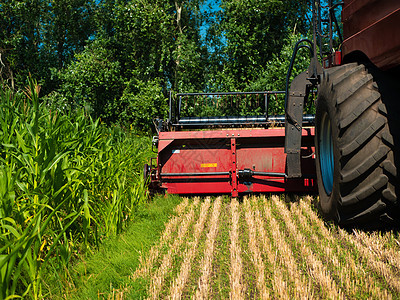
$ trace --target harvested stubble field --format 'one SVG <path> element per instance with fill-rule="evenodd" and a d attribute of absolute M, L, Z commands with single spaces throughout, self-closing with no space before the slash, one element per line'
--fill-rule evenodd
<path fill-rule="evenodd" d="M 356 230 L 350 232 L 325 224 L 315 211 L 311 197 L 305 197 L 294 202 L 288 202 L 277 196 L 268 197 L 261 196 L 245 198 L 241 201 L 227 198 L 184 199 L 175 209 L 176 215 L 169 220 L 159 241 L 141 259 L 140 265 L 132 275 L 131 280 L 143 286 L 149 299 L 171 298 L 176 299 L 186 298 L 205 299 L 267 299 L 271 298 L 294 299 L 366 299 L 392 299 L 400 298 L 400 246 L 396 233 L 390 232 L 382 233 L 378 232 L 368 233 Z"/>

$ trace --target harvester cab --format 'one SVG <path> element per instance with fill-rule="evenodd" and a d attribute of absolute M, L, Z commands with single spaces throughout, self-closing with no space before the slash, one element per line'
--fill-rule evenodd
<path fill-rule="evenodd" d="M 233 198 L 243 193 L 272 192 L 319 193 L 321 211 L 328 218 L 343 224 L 356 225 L 398 221 L 399 216 L 397 199 L 399 184 L 397 169 L 399 159 L 395 147 L 398 142 L 398 130 L 388 106 L 395 112 L 398 107 L 390 96 L 393 92 L 387 92 L 388 86 L 381 78 L 399 79 L 400 51 L 400 36 L 394 32 L 400 25 L 400 2 L 364 0 L 339 2 L 335 4 L 329 0 L 325 9 L 318 0 L 313 2 L 313 40 L 303 39 L 296 44 L 286 78 L 286 91 L 233 92 L 225 93 L 170 93 L 168 121 L 157 120 L 158 135 L 152 141 L 158 155 L 145 168 L 145 176 L 149 178 L 150 189 L 185 195 L 202 194 L 230 194 Z M 289 82 L 298 52 L 305 47 L 310 57 L 310 67 Z M 275 115 L 269 105 L 273 100 L 285 104 L 285 115 Z M 342 6 L 343 36 L 336 16 L 337 7 Z M 316 115 L 305 114 L 304 106 L 315 105 Z M 308 96 L 317 91 L 318 95 L 315 104 Z M 386 30 L 383 36 L 376 35 L 382 29 Z M 384 44 L 375 49 L 378 40 Z M 389 73 L 381 71 L 390 68 Z"/>

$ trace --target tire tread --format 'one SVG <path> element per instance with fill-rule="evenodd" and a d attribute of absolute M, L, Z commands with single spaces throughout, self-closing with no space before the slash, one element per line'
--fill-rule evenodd
<path fill-rule="evenodd" d="M 388 181 L 388 177 L 386 175 L 382 174 L 381 174 L 371 183 L 363 188 L 357 192 L 352 193 L 342 198 L 342 206 L 347 206 L 355 204 L 362 200 L 366 199 L 368 197 L 386 185 Z"/>
<path fill-rule="evenodd" d="M 339 154 L 338 167 L 338 185 L 339 192 L 333 201 L 337 201 L 337 205 L 326 205 L 324 214 L 336 219 L 342 225 L 356 225 L 378 223 L 384 220 L 392 220 L 398 209 L 397 192 L 398 181 L 397 176 L 397 168 L 393 158 L 394 144 L 393 136 L 389 130 L 387 109 L 381 98 L 378 86 L 373 77 L 367 70 L 364 65 L 348 64 L 324 71 L 319 93 L 318 100 L 332 101 L 325 109 L 333 113 L 335 120 L 330 122 L 337 128 L 337 145 Z M 325 193 L 328 200 L 332 196 Z"/>
<path fill-rule="evenodd" d="M 381 129 L 385 124 L 386 123 L 385 118 L 381 117 L 379 117 L 368 127 L 350 143 L 345 146 L 341 148 L 341 154 L 345 156 L 350 154 L 355 151 L 373 137 L 375 133 Z"/>
<path fill-rule="evenodd" d="M 376 102 L 380 99 L 380 94 L 377 92 L 373 92 L 369 97 L 360 103 L 357 110 L 353 111 L 340 121 L 340 129 L 343 129 L 347 127 L 351 124 L 357 119 L 369 108 Z"/>
<path fill-rule="evenodd" d="M 371 168 L 385 157 L 390 150 L 387 146 L 381 145 L 372 155 L 368 157 L 363 161 L 355 168 L 350 171 L 341 174 L 342 180 L 342 182 L 346 183 L 356 179 L 357 178 L 365 173 Z"/>

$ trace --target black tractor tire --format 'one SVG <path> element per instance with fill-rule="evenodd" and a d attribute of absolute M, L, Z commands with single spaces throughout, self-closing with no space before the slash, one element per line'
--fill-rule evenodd
<path fill-rule="evenodd" d="M 397 171 L 394 159 L 394 141 L 389 129 L 386 107 L 382 101 L 378 86 L 369 72 L 362 64 L 353 63 L 328 69 L 323 72 L 318 90 L 318 96 L 316 106 L 316 133 L 315 137 L 317 178 L 319 193 L 320 208 L 324 216 L 335 221 L 342 225 L 368 227 L 378 227 L 398 221 L 398 204 L 396 191 Z"/>

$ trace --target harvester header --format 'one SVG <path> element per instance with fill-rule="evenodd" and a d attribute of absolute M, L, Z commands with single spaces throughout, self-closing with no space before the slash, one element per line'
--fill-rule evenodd
<path fill-rule="evenodd" d="M 283 103 L 285 91 L 263 91 L 261 92 L 197 93 L 184 93 L 170 96 L 170 117 L 168 123 L 160 120 L 158 125 L 159 133 L 153 140 L 158 152 L 157 160 L 153 159 L 151 165 L 145 167 L 146 174 L 149 174 L 152 189 L 164 190 L 169 193 L 184 194 L 230 194 L 236 198 L 239 193 L 262 192 L 315 192 L 316 185 L 313 141 L 314 137 L 314 115 L 303 115 L 303 124 L 309 126 L 302 128 L 302 141 L 301 154 L 304 158 L 302 164 L 302 176 L 298 178 L 289 178 L 286 172 L 285 135 L 285 115 L 268 115 L 269 101 L 277 101 L 280 96 Z"/>

